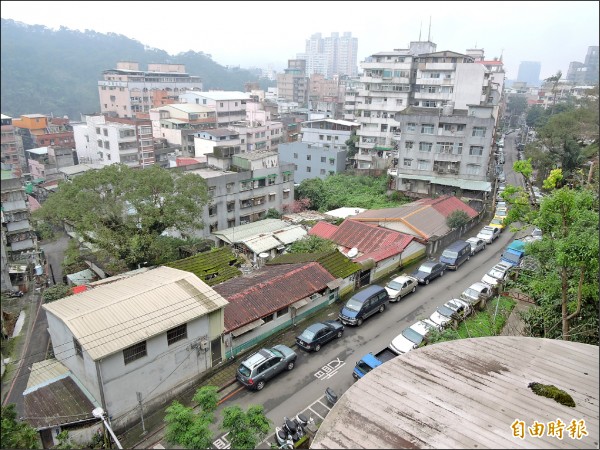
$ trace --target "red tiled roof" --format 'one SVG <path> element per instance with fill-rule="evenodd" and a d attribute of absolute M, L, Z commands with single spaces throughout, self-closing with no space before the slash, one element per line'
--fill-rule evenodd
<path fill-rule="evenodd" d="M 289 264 L 278 266 L 269 266 L 247 277 L 240 277 L 229 280 L 212 288 L 230 302 L 224 309 L 225 332 L 229 332 L 281 309 L 326 288 L 326 284 L 336 279 L 321 266 L 315 262 L 304 264 Z"/>
<path fill-rule="evenodd" d="M 435 199 L 425 199 L 421 200 L 423 205 L 429 204 L 437 211 L 447 218 L 451 213 L 457 210 L 461 210 L 468 214 L 470 218 L 477 216 L 477 212 L 472 208 L 456 197 L 454 196 L 449 196 L 445 195 Z"/>
<path fill-rule="evenodd" d="M 27 199 L 28 199 L 30 212 L 34 212 L 35 211 L 41 207 L 41 205 L 38 201 L 38 200 L 33 197 L 29 195 L 28 194 Z"/>
<path fill-rule="evenodd" d="M 396 242 L 388 246 L 382 247 L 376 250 L 369 253 L 366 253 L 353 260 L 357 262 L 361 262 L 368 259 L 372 259 L 377 262 L 384 260 L 390 257 L 401 253 L 408 245 L 414 238 L 413 236 L 403 235 L 401 242 Z"/>
<path fill-rule="evenodd" d="M 331 237 L 338 229 L 338 227 L 334 225 L 324 221 L 320 221 L 312 227 L 307 234 L 320 237 L 326 239 L 331 239 Z"/>
<path fill-rule="evenodd" d="M 183 166 L 187 165 L 198 164 L 200 161 L 194 158 L 179 157 L 177 158 L 176 159 L 176 163 L 177 167 Z"/>
<path fill-rule="evenodd" d="M 339 245 L 349 248 L 355 247 L 362 253 L 368 253 L 390 245 L 403 239 L 405 235 L 398 232 L 378 227 L 378 226 L 355 221 L 348 219 L 341 224 L 336 232 L 332 235 L 331 239 Z"/>

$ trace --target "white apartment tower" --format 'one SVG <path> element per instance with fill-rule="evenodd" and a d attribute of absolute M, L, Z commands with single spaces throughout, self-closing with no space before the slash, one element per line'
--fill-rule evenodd
<path fill-rule="evenodd" d="M 306 61 L 306 74 L 309 76 L 314 73 L 318 73 L 323 74 L 327 79 L 337 75 L 357 76 L 357 59 L 358 39 L 352 36 L 350 32 L 346 32 L 340 37 L 339 33 L 335 32 L 329 37 L 323 38 L 321 33 L 315 33 L 306 41 L 305 52 L 297 54 L 297 59 L 302 59 Z"/>

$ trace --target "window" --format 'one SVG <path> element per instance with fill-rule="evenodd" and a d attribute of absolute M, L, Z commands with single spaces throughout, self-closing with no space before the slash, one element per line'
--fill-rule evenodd
<path fill-rule="evenodd" d="M 319 140 L 324 140 L 324 135 L 319 135 Z"/>
<path fill-rule="evenodd" d="M 452 142 L 437 142 L 436 145 L 436 149 L 437 153 L 452 153 L 454 147 Z"/>
<path fill-rule="evenodd" d="M 433 108 L 437 106 L 437 102 L 432 100 L 426 100 L 422 101 L 422 107 L 429 107 Z"/>
<path fill-rule="evenodd" d="M 103 132 L 104 136 L 108 136 L 108 131 L 107 129 L 103 129 Z"/>
<path fill-rule="evenodd" d="M 408 150 L 412 150 L 414 145 L 414 142 L 412 141 L 406 141 L 405 144 L 405 149 Z"/>
<path fill-rule="evenodd" d="M 263 323 L 267 323 L 273 320 L 274 318 L 274 314 L 270 314 L 270 315 L 264 317 L 261 319 L 265 322 Z"/>
<path fill-rule="evenodd" d="M 320 175 L 325 175 L 326 172 L 325 169 L 320 169 Z"/>
<path fill-rule="evenodd" d="M 458 124 L 457 127 L 457 131 L 460 132 L 464 132 L 466 127 L 466 125 L 464 124 Z"/>
<path fill-rule="evenodd" d="M 187 338 L 187 324 L 182 324 L 184 325 L 179 326 L 167 331 L 167 339 L 168 345 L 170 345 L 176 342 Z"/>
<path fill-rule="evenodd" d="M 438 91 L 438 87 L 436 86 L 423 86 L 423 88 L 422 90 L 428 93 L 437 93 Z"/>
<path fill-rule="evenodd" d="M 309 160 L 311 160 L 311 155 L 307 155 L 306 159 Z"/>
<path fill-rule="evenodd" d="M 321 163 L 325 163 L 326 161 L 326 157 L 321 157 L 320 159 Z"/>
<path fill-rule="evenodd" d="M 415 132 L 416 130 L 416 124 L 414 123 L 407 123 L 406 131 L 409 132 Z"/>
<path fill-rule="evenodd" d="M 276 312 L 277 316 L 278 317 L 279 317 L 288 313 L 289 311 L 289 307 L 284 307 Z"/>
<path fill-rule="evenodd" d="M 75 351 L 75 354 L 80 357 L 83 358 L 83 354 L 81 345 L 80 344 L 77 339 L 73 338 L 73 342 Z"/>
<path fill-rule="evenodd" d="M 335 165 L 335 159 L 333 158 L 329 158 L 329 164 L 331 165 Z"/>
<path fill-rule="evenodd" d="M 146 340 L 136 344 L 123 350 L 124 363 L 127 364 L 143 357 L 147 355 Z"/>
<path fill-rule="evenodd" d="M 483 152 L 483 147 L 481 146 L 470 146 L 469 155 L 474 156 L 482 156 Z"/>
<path fill-rule="evenodd" d="M 425 160 L 418 160 L 417 170 L 428 170 L 429 168 L 429 161 Z"/>
<path fill-rule="evenodd" d="M 424 134 L 434 134 L 434 125 L 432 124 L 422 124 L 421 127 L 421 133 Z"/>
<path fill-rule="evenodd" d="M 294 153 L 293 156 L 294 159 L 298 159 L 298 153 Z"/>
<path fill-rule="evenodd" d="M 485 137 L 486 132 L 486 128 L 484 127 L 473 127 L 472 136 L 475 137 Z"/>
<path fill-rule="evenodd" d="M 412 163 L 412 159 L 406 158 L 404 158 L 403 161 L 403 165 L 407 167 L 411 167 Z"/>
<path fill-rule="evenodd" d="M 419 151 L 424 152 L 431 152 L 431 151 L 433 144 L 428 142 L 420 142 L 419 145 Z"/>
<path fill-rule="evenodd" d="M 227 204 L 227 212 L 233 212 L 235 209 L 235 202 L 233 201 L 228 201 Z"/>
<path fill-rule="evenodd" d="M 466 174 L 471 175 L 478 175 L 482 166 L 475 164 L 467 164 L 466 167 Z"/>
<path fill-rule="evenodd" d="M 283 197 L 284 199 L 288 199 L 290 196 L 290 189 L 284 189 L 283 192 Z"/>
<path fill-rule="evenodd" d="M 227 193 L 231 193 L 232 192 L 234 187 L 234 183 L 227 183 L 226 186 Z"/>
<path fill-rule="evenodd" d="M 214 222 L 209 225 L 209 232 L 212 233 L 216 231 L 218 231 L 218 222 Z"/>
<path fill-rule="evenodd" d="M 309 173 L 311 172 L 311 167 L 309 166 L 306 167 L 306 172 Z"/>
<path fill-rule="evenodd" d="M 217 213 L 217 205 L 209 205 L 209 216 L 215 216 Z"/>

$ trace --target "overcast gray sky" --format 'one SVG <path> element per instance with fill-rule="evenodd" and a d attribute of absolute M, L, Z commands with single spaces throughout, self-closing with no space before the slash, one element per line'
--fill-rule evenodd
<path fill-rule="evenodd" d="M 207 52 L 218 64 L 281 69 L 299 53 L 304 52 L 306 39 L 318 31 L 327 37 L 333 32 L 351 32 L 358 40 L 358 62 L 374 53 L 407 47 L 410 41 L 418 40 L 420 31 L 423 41 L 427 38 L 431 16 L 431 40 L 437 44 L 437 49 L 463 52 L 468 48 L 483 48 L 487 59 L 503 56 L 508 79 L 516 79 L 520 61 L 541 61 L 541 78 L 546 78 L 561 70 L 565 75 L 570 61 L 584 61 L 588 46 L 599 45 L 599 1 L 487 1 L 483 2 L 459 1 L 353 1 L 347 2 L 305 1 L 264 2 L 260 1 L 132 2 L 107 2 L 81 1 L 71 2 L 1 1 L 1 17 L 29 24 L 39 24 L 55 29 L 61 26 L 77 30 L 92 30 L 103 33 L 113 32 L 135 39 L 148 46 L 165 50 L 172 55 L 190 50 Z"/>

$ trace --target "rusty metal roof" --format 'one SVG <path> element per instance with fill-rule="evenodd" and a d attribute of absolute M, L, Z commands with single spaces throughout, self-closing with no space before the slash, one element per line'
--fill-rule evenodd
<path fill-rule="evenodd" d="M 321 425 L 310 449 L 413 448 L 452 448 L 456 449 L 485 448 L 597 448 L 599 440 L 599 350 L 597 346 L 558 340 L 525 337 L 498 336 L 450 341 L 422 347 L 384 363 L 351 386 L 340 398 Z M 554 385 L 570 394 L 576 403 L 575 407 L 564 406 L 552 399 L 536 395 L 528 386 L 532 382 Z M 578 439 L 570 437 L 567 429 L 573 420 L 583 420 L 587 434 Z M 548 423 L 556 423 L 559 418 L 565 425 L 563 439 L 548 434 Z M 535 421 L 544 424 L 546 432 L 537 437 L 531 436 L 528 431 Z M 512 425 L 516 420 L 524 422 L 524 438 L 514 437 Z"/>
<path fill-rule="evenodd" d="M 264 268 L 248 276 L 232 279 L 214 287 L 215 291 L 227 299 L 229 303 L 224 312 L 224 319 L 225 331 L 229 332 L 281 309 L 297 301 L 324 290 L 328 283 L 336 279 L 316 262 L 279 265 Z"/>

